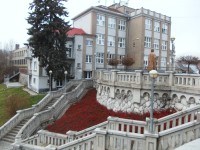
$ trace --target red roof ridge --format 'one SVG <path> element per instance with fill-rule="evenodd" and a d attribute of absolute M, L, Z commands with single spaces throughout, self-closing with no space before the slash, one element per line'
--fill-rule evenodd
<path fill-rule="evenodd" d="M 87 33 L 81 28 L 71 28 L 67 33 L 68 36 L 81 35 L 86 35 Z"/>

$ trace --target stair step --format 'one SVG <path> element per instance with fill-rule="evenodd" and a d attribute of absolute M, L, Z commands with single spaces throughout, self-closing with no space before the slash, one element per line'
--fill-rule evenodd
<path fill-rule="evenodd" d="M 6 135 L 15 137 L 17 134 L 12 132 L 10 132 Z M 17 133 L 18 133 L 18 132 L 17 131 Z"/>
<path fill-rule="evenodd" d="M 14 143 L 15 140 L 5 137 L 0 140 L 10 143 Z"/>

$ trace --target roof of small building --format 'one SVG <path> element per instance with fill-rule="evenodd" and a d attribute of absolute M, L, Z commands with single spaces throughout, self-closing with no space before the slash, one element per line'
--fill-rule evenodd
<path fill-rule="evenodd" d="M 79 28 L 73 28 L 71 29 L 67 32 L 68 37 L 69 36 L 80 35 L 86 35 L 86 33 L 83 29 Z"/>

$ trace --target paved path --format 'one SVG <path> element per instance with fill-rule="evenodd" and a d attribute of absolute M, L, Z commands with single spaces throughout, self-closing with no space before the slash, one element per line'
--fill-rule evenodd
<path fill-rule="evenodd" d="M 3 141 L 0 141 L 0 150 L 12 150 L 12 148 L 11 144 Z"/>
<path fill-rule="evenodd" d="M 198 139 L 197 139 L 188 143 L 185 144 L 175 149 L 176 150 L 200 150 L 200 138 Z"/>

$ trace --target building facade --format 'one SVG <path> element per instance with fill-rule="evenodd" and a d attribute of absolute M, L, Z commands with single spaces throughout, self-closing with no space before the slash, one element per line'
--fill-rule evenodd
<path fill-rule="evenodd" d="M 95 63 L 97 68 L 109 68 L 108 59 L 116 58 L 120 60 L 125 56 L 131 57 L 135 59 L 135 62 L 132 67 L 134 69 L 145 69 L 148 64 L 148 55 L 151 49 L 153 48 L 157 57 L 157 70 L 169 70 L 171 65 L 170 56 L 171 55 L 170 50 L 171 24 L 171 18 L 165 15 L 160 14 L 150 10 L 142 8 L 138 9 L 134 9 L 123 5 L 118 4 L 114 4 L 108 7 L 102 6 L 91 7 L 73 18 L 73 24 L 75 28 L 81 28 L 88 34 L 96 35 L 96 39 L 94 42 L 94 48 L 93 57 L 97 57 Z M 120 65 L 117 67 L 120 68 Z"/>

